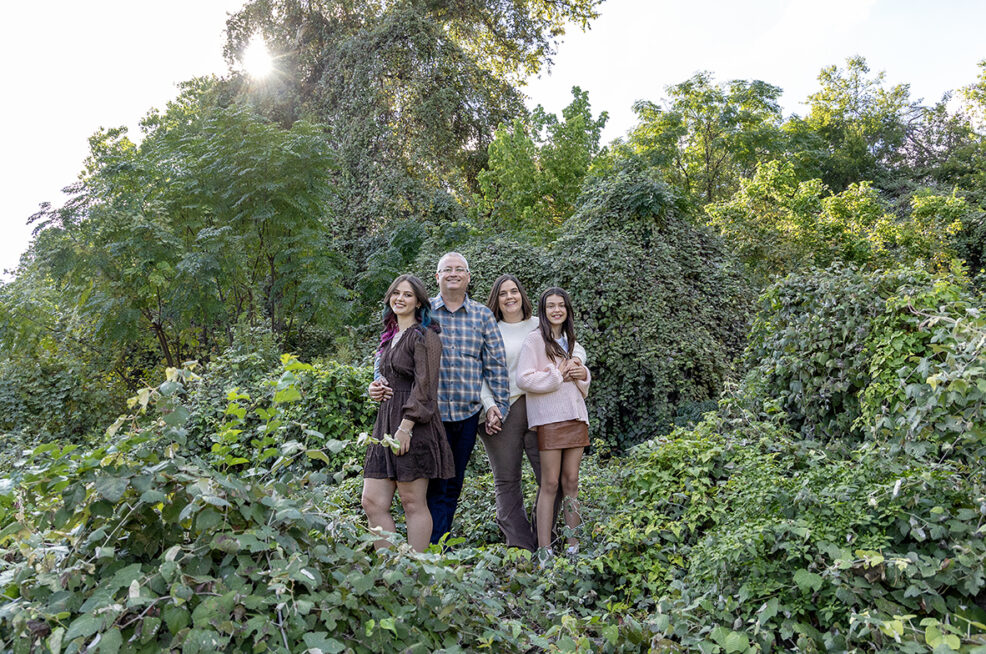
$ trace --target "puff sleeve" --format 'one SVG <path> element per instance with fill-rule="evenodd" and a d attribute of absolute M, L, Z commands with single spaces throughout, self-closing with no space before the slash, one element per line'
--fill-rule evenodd
<path fill-rule="evenodd" d="M 425 328 L 418 328 L 413 345 L 414 377 L 409 397 L 402 408 L 402 416 L 417 423 L 428 423 L 438 412 L 438 387 L 442 348 L 440 337 L 432 330 Z"/>

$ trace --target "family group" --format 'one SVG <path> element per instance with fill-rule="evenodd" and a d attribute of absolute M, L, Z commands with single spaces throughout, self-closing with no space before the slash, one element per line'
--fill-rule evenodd
<path fill-rule="evenodd" d="M 440 294 L 430 299 L 420 278 L 403 274 L 393 281 L 384 298 L 383 327 L 368 395 L 380 404 L 365 462 L 362 502 L 371 529 L 381 534 L 377 547 L 390 546 L 387 535 L 396 529 L 390 510 L 395 491 L 404 509 L 409 545 L 419 552 L 449 534 L 477 433 L 483 442 L 493 471 L 497 522 L 508 546 L 551 553 L 556 521 L 563 504 L 569 553 L 578 551 L 574 529 L 580 525 L 578 498 L 579 468 L 584 448 L 589 445 L 586 398 L 590 381 L 585 350 L 576 340 L 571 299 L 562 288 L 547 288 L 540 296 L 536 313 L 518 277 L 505 273 L 494 282 L 486 306 L 469 298 L 470 269 L 464 255 L 451 251 L 439 259 L 436 276 Z M 533 514 L 529 520 L 522 491 L 522 459 L 526 453 L 539 487 Z"/>

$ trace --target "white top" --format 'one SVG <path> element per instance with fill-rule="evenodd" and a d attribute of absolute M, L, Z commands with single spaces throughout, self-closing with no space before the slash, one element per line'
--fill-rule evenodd
<path fill-rule="evenodd" d="M 525 392 L 517 386 L 517 364 L 520 352 L 525 339 L 530 332 L 538 328 L 539 320 L 537 316 L 533 316 L 527 320 L 515 323 L 510 323 L 500 320 L 498 324 L 504 345 L 509 382 L 509 401 L 511 405 Z M 484 380 L 481 395 L 483 406 L 483 413 L 496 404 L 492 393 Z M 573 355 L 585 365 L 587 356 L 585 350 L 580 343 L 576 342 Z"/>

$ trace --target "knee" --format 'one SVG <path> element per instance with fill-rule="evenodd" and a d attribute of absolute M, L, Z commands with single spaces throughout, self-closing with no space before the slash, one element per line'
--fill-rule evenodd
<path fill-rule="evenodd" d="M 429 508 L 425 497 L 423 496 L 414 495 L 401 497 L 401 504 L 406 515 L 416 515 L 424 512 L 428 512 Z"/>
<path fill-rule="evenodd" d="M 563 474 L 562 477 L 561 483 L 563 491 L 566 495 L 573 495 L 577 494 L 579 482 L 578 473 L 574 474 Z"/>
<path fill-rule="evenodd" d="M 546 478 L 542 477 L 541 492 L 550 495 L 556 495 L 559 489 L 559 482 L 557 478 Z"/>
<path fill-rule="evenodd" d="M 380 498 L 364 492 L 361 499 L 361 504 L 364 511 L 368 516 L 375 516 L 389 511 L 389 503 L 385 505 Z"/>

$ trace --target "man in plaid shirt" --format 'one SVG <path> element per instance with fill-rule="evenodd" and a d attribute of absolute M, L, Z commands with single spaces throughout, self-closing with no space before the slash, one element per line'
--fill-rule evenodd
<path fill-rule="evenodd" d="M 432 543 L 437 543 L 442 536 L 449 532 L 463 484 L 466 466 L 475 444 L 480 412 L 482 408 L 481 391 L 484 378 L 494 394 L 496 406 L 490 409 L 495 419 L 502 421 L 508 410 L 509 385 L 503 342 L 494 316 L 486 306 L 472 300 L 467 296 L 470 274 L 467 262 L 461 254 L 451 252 L 442 256 L 437 267 L 436 277 L 440 294 L 431 300 L 434 319 L 440 323 L 443 346 L 439 383 L 439 407 L 448 440 L 454 456 L 456 476 L 449 480 L 436 479 L 430 480 L 427 497 L 433 520 Z"/>

